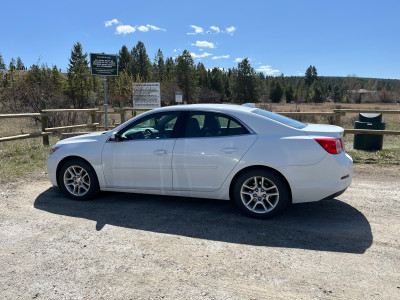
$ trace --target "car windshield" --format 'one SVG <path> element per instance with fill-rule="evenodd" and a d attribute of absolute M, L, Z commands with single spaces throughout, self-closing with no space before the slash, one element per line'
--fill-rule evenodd
<path fill-rule="evenodd" d="M 307 125 L 303 123 L 287 117 L 274 113 L 264 110 L 260 109 L 256 109 L 251 112 L 273 120 L 298 129 L 302 129 L 306 127 Z"/>

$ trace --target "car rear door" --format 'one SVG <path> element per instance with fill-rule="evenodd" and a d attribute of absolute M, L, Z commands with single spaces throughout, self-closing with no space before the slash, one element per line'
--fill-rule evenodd
<path fill-rule="evenodd" d="M 257 138 L 256 134 L 252 133 L 239 121 L 230 116 L 219 113 L 209 112 L 188 112 L 186 116 L 185 128 L 182 132 L 180 137 L 176 141 L 174 148 L 172 161 L 173 187 L 174 190 L 212 191 L 218 190 L 230 173 Z"/>

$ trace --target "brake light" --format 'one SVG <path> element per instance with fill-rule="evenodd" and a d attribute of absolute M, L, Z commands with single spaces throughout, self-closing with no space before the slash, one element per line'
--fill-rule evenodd
<path fill-rule="evenodd" d="M 344 150 L 344 144 L 342 139 L 332 138 L 323 138 L 319 139 L 317 138 L 315 139 L 328 153 L 333 154 L 339 154 L 343 152 Z"/>

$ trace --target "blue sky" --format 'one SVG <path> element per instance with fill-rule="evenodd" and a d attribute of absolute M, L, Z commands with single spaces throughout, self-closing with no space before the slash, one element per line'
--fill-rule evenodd
<path fill-rule="evenodd" d="M 248 57 L 252 66 L 257 70 L 272 75 L 303 75 L 308 65 L 315 65 L 320 76 L 345 76 L 354 74 L 360 77 L 391 78 L 400 79 L 400 1 L 367 1 L 322 1 L 284 1 L 207 1 L 149 1 L 20 1 L 2 1 L 0 5 L 2 13 L 0 19 L 0 51 L 7 65 L 12 57 L 21 57 L 27 67 L 39 61 L 50 66 L 55 64 L 64 71 L 67 67 L 73 44 L 79 41 L 83 46 L 85 52 L 117 53 L 124 44 L 131 50 L 140 39 L 144 44 L 152 61 L 159 47 L 166 56 L 176 56 L 186 49 L 191 52 L 196 63 L 200 61 L 208 68 L 219 67 L 224 68 L 237 67 L 237 59 Z"/>

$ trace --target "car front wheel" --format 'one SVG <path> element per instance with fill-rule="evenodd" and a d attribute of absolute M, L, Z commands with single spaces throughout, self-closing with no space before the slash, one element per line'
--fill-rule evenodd
<path fill-rule="evenodd" d="M 99 189 L 97 178 L 95 172 L 91 166 L 86 162 L 80 159 L 71 159 L 64 164 L 60 170 L 59 175 L 59 181 L 61 190 L 69 197 L 75 200 L 87 200 L 94 197 L 98 193 Z"/>
<path fill-rule="evenodd" d="M 235 182 L 233 193 L 233 200 L 240 211 L 252 217 L 264 219 L 270 218 L 282 212 L 286 207 L 289 201 L 289 194 L 288 189 L 283 179 L 275 173 L 268 170 L 260 169 L 255 169 L 246 172 L 240 175 Z"/>

